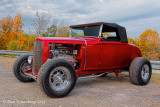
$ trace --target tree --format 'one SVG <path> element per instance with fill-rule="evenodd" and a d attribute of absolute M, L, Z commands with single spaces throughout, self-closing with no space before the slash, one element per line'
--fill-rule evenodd
<path fill-rule="evenodd" d="M 0 45 L 0 49 L 7 49 L 7 44 L 11 43 L 9 42 L 14 40 L 18 41 L 18 45 L 16 46 L 20 46 L 21 44 L 20 42 L 22 41 L 18 39 L 23 35 L 23 31 L 22 28 L 23 24 L 21 14 L 18 14 L 14 17 L 16 18 L 12 18 L 11 16 L 8 16 L 4 18 L 1 20 L 0 21 L 0 38 L 1 42 Z"/>
<path fill-rule="evenodd" d="M 57 36 L 62 37 L 69 37 L 70 29 L 69 27 L 65 26 L 62 27 L 58 30 L 59 34 L 58 32 L 59 35 Z"/>
<path fill-rule="evenodd" d="M 59 36 L 59 29 L 63 27 L 63 24 L 64 22 L 60 20 L 54 18 L 52 22 L 53 23 L 48 29 L 47 27 L 47 32 L 45 32 L 42 36 L 46 37 L 50 37 Z"/>
<path fill-rule="evenodd" d="M 11 16 L 8 16 L 4 18 L 1 20 L 0 21 L 0 49 L 4 49 L 5 51 L 5 49 L 14 50 L 26 50 L 24 51 L 28 50 L 28 43 L 30 43 L 30 45 L 29 50 L 32 51 L 33 49 L 34 41 L 36 37 L 37 39 L 37 36 L 36 35 L 32 35 L 24 34 L 22 28 L 23 24 L 24 25 L 22 21 L 22 17 L 21 14 L 17 14 L 13 19 Z M 30 40 L 29 38 L 30 36 Z"/>
<path fill-rule="evenodd" d="M 0 45 L 0 49 L 5 49 L 5 45 L 4 38 L 1 33 L 0 35 L 0 42 L 1 40 Z"/>
<path fill-rule="evenodd" d="M 0 21 L 0 40 L 1 40 L 0 44 L 0 48 L 2 49 L 6 49 L 7 47 L 7 45 L 6 44 L 10 42 L 11 37 L 10 36 L 12 32 L 13 24 L 13 18 L 10 16 L 8 16 L 6 17 L 1 20 Z"/>
<path fill-rule="evenodd" d="M 7 46 L 7 49 L 10 50 L 16 50 L 17 48 L 17 41 L 15 40 L 12 41 L 11 40 Z"/>
<path fill-rule="evenodd" d="M 24 44 L 26 39 L 24 37 L 22 27 L 24 24 L 23 25 L 21 14 L 17 14 L 17 16 L 15 16 L 13 24 L 13 31 L 12 36 L 13 34 L 12 39 L 13 40 L 17 40 L 18 42 L 17 50 L 18 49 L 23 50 L 22 46 L 23 48 L 24 46 L 23 47 Z"/>
<path fill-rule="evenodd" d="M 34 27 L 36 31 L 36 35 L 38 36 L 42 36 L 42 33 L 43 35 L 46 31 L 48 27 L 50 20 L 50 16 L 48 16 L 44 13 L 40 13 L 40 14 L 37 12 L 36 11 L 34 22 L 32 24 Z"/>
<path fill-rule="evenodd" d="M 52 25 L 47 29 L 47 33 L 46 31 L 42 36 L 47 37 L 51 37 L 56 36 L 57 30 L 57 26 L 53 24 L 54 25 Z"/>
<path fill-rule="evenodd" d="M 129 37 L 128 38 L 128 42 L 131 44 L 136 45 L 136 40 Z"/>
<path fill-rule="evenodd" d="M 29 50 L 32 51 L 33 51 L 34 46 L 34 42 L 37 37 L 36 35 L 27 35 L 30 36 L 29 42 L 30 46 L 29 44 Z"/>
<path fill-rule="evenodd" d="M 160 38 L 158 32 L 154 30 L 149 29 L 147 30 L 143 33 L 137 38 L 136 37 L 134 41 L 134 39 L 129 39 L 131 38 L 128 39 L 129 43 L 133 44 L 139 47 L 143 55 L 143 57 L 145 57 L 151 60 L 160 60 Z"/>

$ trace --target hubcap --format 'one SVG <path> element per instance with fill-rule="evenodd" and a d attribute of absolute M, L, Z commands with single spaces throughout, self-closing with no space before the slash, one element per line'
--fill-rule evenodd
<path fill-rule="evenodd" d="M 64 67 L 56 67 L 56 68 L 52 70 L 49 76 L 49 83 L 52 89 L 56 90 L 57 91 L 62 91 L 69 87 L 69 86 L 71 83 L 71 77 L 70 73 L 68 69 Z"/>
<path fill-rule="evenodd" d="M 144 81 L 148 79 L 149 77 L 149 71 L 150 73 L 149 66 L 146 64 L 144 64 L 141 71 L 141 76 Z"/>
<path fill-rule="evenodd" d="M 32 70 L 31 66 L 28 62 L 27 60 L 23 62 L 20 66 L 21 74 L 25 76 L 28 76 L 26 75 L 25 74 L 33 72 L 32 71 Z"/>

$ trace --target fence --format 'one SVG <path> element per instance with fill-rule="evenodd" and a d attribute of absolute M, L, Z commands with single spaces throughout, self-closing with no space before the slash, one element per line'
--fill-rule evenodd
<path fill-rule="evenodd" d="M 151 61 L 152 69 L 156 70 L 160 70 L 160 61 Z"/>
<path fill-rule="evenodd" d="M 4 50 L 0 50 L 0 54 L 4 54 L 13 55 L 17 55 L 20 56 L 18 55 L 28 54 L 33 55 L 33 52 L 27 51 L 18 51 Z M 152 69 L 156 70 L 160 70 L 160 61 L 151 61 L 152 67 Z"/>
<path fill-rule="evenodd" d="M 33 53 L 29 51 L 17 51 L 5 50 L 0 50 L 0 54 L 15 55 L 19 55 L 17 56 L 21 55 L 26 54 L 31 54 L 32 56 Z"/>

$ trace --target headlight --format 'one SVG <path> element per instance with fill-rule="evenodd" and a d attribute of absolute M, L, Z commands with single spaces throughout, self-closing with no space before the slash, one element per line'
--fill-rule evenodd
<path fill-rule="evenodd" d="M 31 64 L 33 57 L 34 56 L 29 56 L 28 59 L 28 63 Z"/>

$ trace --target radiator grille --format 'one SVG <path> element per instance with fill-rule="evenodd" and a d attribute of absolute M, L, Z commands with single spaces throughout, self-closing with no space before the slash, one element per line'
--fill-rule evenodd
<path fill-rule="evenodd" d="M 33 58 L 33 71 L 34 75 L 37 75 L 38 74 L 38 70 L 39 70 L 42 64 L 43 48 L 43 43 L 41 41 L 37 40 L 38 41 L 35 41 L 34 45 Z"/>

